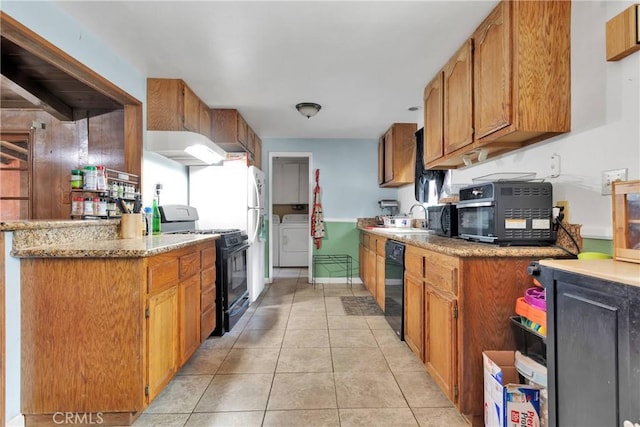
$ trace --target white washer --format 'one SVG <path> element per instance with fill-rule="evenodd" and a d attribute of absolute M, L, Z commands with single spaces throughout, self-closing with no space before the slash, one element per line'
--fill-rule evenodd
<path fill-rule="evenodd" d="M 279 233 L 280 219 L 279 215 L 274 214 L 272 217 L 272 233 L 273 233 L 271 237 L 272 241 L 272 249 L 273 259 L 272 266 L 276 267 L 280 266 L 279 245 Z"/>
<path fill-rule="evenodd" d="M 279 265 L 282 267 L 308 267 L 308 244 L 310 237 L 309 214 L 289 214 L 283 216 L 282 221 L 279 227 Z"/>

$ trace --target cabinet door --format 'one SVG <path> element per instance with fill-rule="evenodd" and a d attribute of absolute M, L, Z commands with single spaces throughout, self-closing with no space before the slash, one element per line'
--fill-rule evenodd
<path fill-rule="evenodd" d="M 247 150 L 249 147 L 249 143 L 248 139 L 249 137 L 248 130 L 248 126 L 246 122 L 239 112 L 235 112 L 237 113 L 237 139 Z"/>
<path fill-rule="evenodd" d="M 474 124 L 476 132 L 475 138 L 480 139 L 511 124 L 512 118 L 511 48 L 510 44 L 511 38 L 509 22 L 509 8 L 507 3 L 500 3 L 475 32 L 473 36 L 474 41 L 473 64 L 475 101 L 474 106 Z"/>
<path fill-rule="evenodd" d="M 550 391 L 550 399 L 555 400 L 550 405 L 550 420 L 561 426 L 621 426 L 625 416 L 630 414 L 628 400 L 633 394 L 630 382 L 634 376 L 629 363 L 633 353 L 637 353 L 637 349 L 630 349 L 629 297 L 620 291 L 624 287 L 575 275 L 569 276 L 558 275 L 555 292 L 554 331 L 549 335 L 554 337 L 555 351 L 548 352 L 554 360 L 550 360 L 549 366 L 555 377 L 555 392 Z M 638 400 L 630 405 L 634 408 L 637 416 Z"/>
<path fill-rule="evenodd" d="M 199 124 L 199 133 L 200 133 L 210 139 L 212 139 L 211 130 L 211 120 L 210 111 L 207 105 L 200 101 Z"/>
<path fill-rule="evenodd" d="M 375 300 L 377 291 L 376 274 L 376 252 L 369 247 L 367 250 L 367 281 L 366 286 L 369 291 Z"/>
<path fill-rule="evenodd" d="M 262 142 L 259 136 L 255 134 L 255 144 L 254 161 L 255 165 L 258 169 L 262 169 Z"/>
<path fill-rule="evenodd" d="M 394 175 L 394 149 L 393 132 L 393 128 L 391 128 L 385 133 L 384 138 L 384 181 L 385 183 L 393 181 Z"/>
<path fill-rule="evenodd" d="M 194 92 L 185 84 L 183 84 L 183 126 L 185 130 L 191 131 L 196 133 L 200 132 L 200 100 Z"/>
<path fill-rule="evenodd" d="M 200 295 L 200 275 L 197 274 L 179 283 L 179 301 L 180 322 L 179 326 L 180 346 L 180 365 L 184 364 L 197 349 L 200 344 L 200 323 L 201 315 L 200 304 L 201 300 Z"/>
<path fill-rule="evenodd" d="M 156 396 L 168 383 L 176 372 L 178 365 L 178 315 L 177 311 L 178 303 L 177 286 L 167 290 L 149 298 L 149 303 L 147 323 L 147 341 L 149 401 L 153 400 Z"/>
<path fill-rule="evenodd" d="M 405 294 L 404 303 L 405 307 L 404 334 L 405 341 L 408 345 L 421 361 L 424 360 L 424 348 L 423 344 L 424 334 L 424 284 L 421 278 L 407 273 L 405 276 Z"/>
<path fill-rule="evenodd" d="M 473 113 L 472 58 L 472 42 L 470 38 L 446 65 L 444 71 L 444 152 L 448 154 L 473 142 Z"/>
<path fill-rule="evenodd" d="M 280 203 L 287 204 L 297 204 L 299 195 L 299 164 L 295 163 L 284 163 L 282 166 L 282 177 L 283 175 L 282 185 L 280 189 Z"/>
<path fill-rule="evenodd" d="M 425 363 L 428 371 L 444 393 L 455 404 L 457 400 L 456 386 L 457 382 L 457 353 L 456 348 L 457 326 L 457 301 L 452 295 L 443 293 L 427 285 L 425 304 L 425 342 Z"/>
<path fill-rule="evenodd" d="M 381 185 L 384 183 L 385 176 L 384 173 L 384 136 L 379 139 L 378 148 L 378 184 Z"/>
<path fill-rule="evenodd" d="M 423 160 L 424 168 L 430 162 L 438 159 L 444 155 L 443 138 L 443 116 L 444 100 L 443 73 L 439 72 L 436 76 L 426 87 L 424 93 L 424 145 Z"/>
<path fill-rule="evenodd" d="M 385 307 L 385 257 L 378 254 L 376 256 L 376 301 L 379 307 L 384 311 Z"/>
<path fill-rule="evenodd" d="M 298 182 L 298 204 L 309 204 L 309 163 L 299 163 Z"/>

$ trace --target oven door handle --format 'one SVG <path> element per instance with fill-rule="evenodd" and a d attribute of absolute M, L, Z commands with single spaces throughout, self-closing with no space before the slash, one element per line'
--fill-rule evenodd
<path fill-rule="evenodd" d="M 494 205 L 494 201 L 486 201 L 484 202 L 458 202 L 458 206 L 457 204 L 458 209 L 472 207 L 489 207 Z"/>
<path fill-rule="evenodd" d="M 227 258 L 238 253 L 238 252 L 245 251 L 251 246 L 248 244 L 244 244 L 240 246 L 233 248 L 231 251 L 227 252 L 223 252 L 224 257 Z"/>

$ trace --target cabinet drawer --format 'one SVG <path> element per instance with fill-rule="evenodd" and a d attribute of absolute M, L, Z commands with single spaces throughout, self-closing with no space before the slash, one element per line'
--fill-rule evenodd
<path fill-rule="evenodd" d="M 424 278 L 424 252 L 420 250 L 407 246 L 405 252 L 405 270 L 409 273 L 420 278 Z"/>
<path fill-rule="evenodd" d="M 198 251 L 179 257 L 179 265 L 180 279 L 192 276 L 200 270 L 200 252 Z"/>
<path fill-rule="evenodd" d="M 211 267 L 206 269 L 201 272 L 201 290 L 204 290 L 203 291 L 207 288 L 215 286 L 216 271 L 215 267 Z"/>
<path fill-rule="evenodd" d="M 425 252 L 425 275 L 427 284 L 434 287 L 457 295 L 458 289 L 458 276 L 459 262 L 458 258 L 431 252 Z"/>
<path fill-rule="evenodd" d="M 201 254 L 201 265 L 203 269 L 209 267 L 213 267 L 215 264 L 215 259 L 216 255 L 215 251 L 215 247 L 210 247 L 202 249 Z"/>
<path fill-rule="evenodd" d="M 161 291 L 168 288 L 177 282 L 179 275 L 178 260 L 175 256 L 165 255 L 159 255 L 161 256 L 151 258 L 147 269 L 148 277 L 148 292 L 153 293 Z"/>
<path fill-rule="evenodd" d="M 207 289 L 201 291 L 200 311 L 203 313 L 208 310 L 212 307 L 215 307 L 215 287 L 211 287 Z"/>
<path fill-rule="evenodd" d="M 211 309 L 201 314 L 201 319 L 200 317 L 201 322 L 200 337 L 201 342 L 207 339 L 211 334 L 215 328 L 216 324 L 216 316 L 215 304 Z"/>

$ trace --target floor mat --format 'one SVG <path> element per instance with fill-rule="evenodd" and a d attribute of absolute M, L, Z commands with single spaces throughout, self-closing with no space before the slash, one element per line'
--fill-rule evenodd
<path fill-rule="evenodd" d="M 378 306 L 374 298 L 370 296 L 341 296 L 342 305 L 347 315 L 360 316 L 383 316 L 384 312 Z"/>

